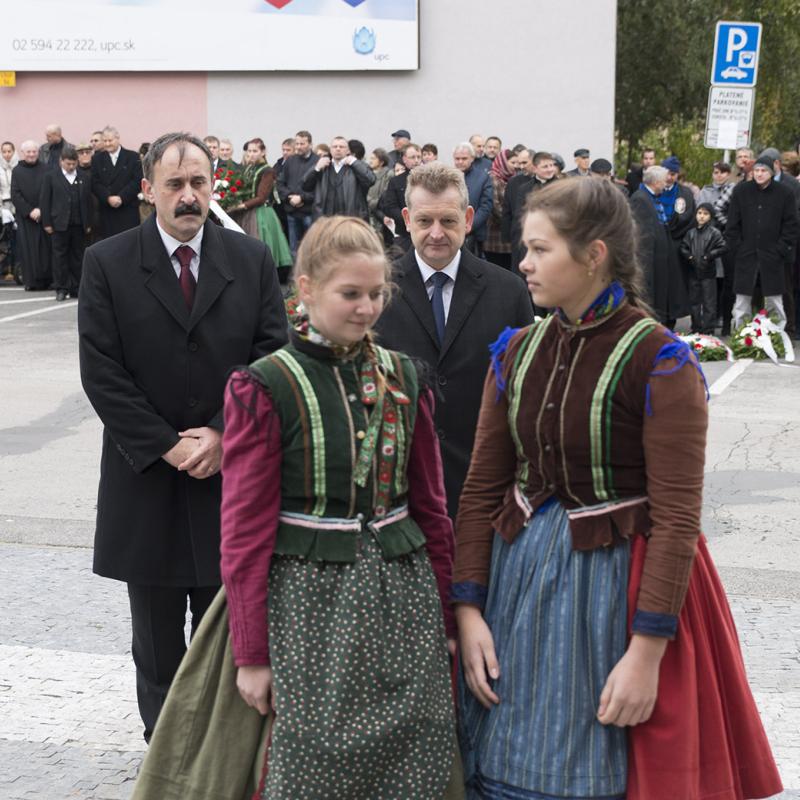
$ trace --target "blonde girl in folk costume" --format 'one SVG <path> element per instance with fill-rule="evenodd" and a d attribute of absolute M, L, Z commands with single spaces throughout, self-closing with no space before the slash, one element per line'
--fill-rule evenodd
<path fill-rule="evenodd" d="M 626 199 L 611 182 L 591 179 L 558 182 L 530 198 L 522 232 L 527 254 L 520 267 L 536 305 L 556 310 L 529 328 L 508 332 L 494 345 L 494 362 L 487 378 L 471 465 L 456 522 L 457 544 L 453 592 L 460 635 L 462 666 L 460 733 L 469 798 L 529 800 L 596 798 L 638 800 L 736 800 L 769 797 L 782 787 L 748 684 L 729 606 L 700 530 L 707 415 L 705 377 L 689 348 L 649 315 L 640 298 L 640 273 L 634 257 L 634 229 Z"/>
<path fill-rule="evenodd" d="M 264 715 L 272 707 L 275 715 L 261 797 L 273 800 L 440 800 L 449 781 L 454 752 L 454 725 L 446 634 L 454 650 L 455 624 L 448 602 L 454 542 L 445 503 L 441 463 L 432 417 L 432 397 L 409 358 L 374 345 L 370 331 L 387 299 L 390 270 L 381 242 L 368 224 L 354 218 L 334 217 L 319 220 L 306 235 L 298 252 L 295 280 L 307 317 L 301 317 L 284 348 L 231 376 L 225 401 L 222 525 L 222 572 L 229 603 L 231 642 L 241 697 Z"/>

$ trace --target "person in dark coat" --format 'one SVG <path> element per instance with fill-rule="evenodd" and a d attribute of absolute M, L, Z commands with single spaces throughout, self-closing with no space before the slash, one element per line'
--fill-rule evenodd
<path fill-rule="evenodd" d="M 340 214 L 347 216 L 354 216 L 369 221 L 369 210 L 367 200 L 367 192 L 375 180 L 375 176 L 366 163 L 355 158 L 349 151 L 348 141 L 343 137 L 335 137 L 330 144 L 331 157 L 322 156 L 307 172 L 302 182 L 302 191 L 314 193 L 313 210 L 313 219 Z"/>
<path fill-rule="evenodd" d="M 210 153 L 202 142 L 189 134 L 173 133 L 157 138 L 146 156 L 144 192 L 158 212 L 136 228 L 97 243 L 86 251 L 78 309 L 80 367 L 83 386 L 104 426 L 94 557 L 94 573 L 127 582 L 131 609 L 139 707 L 148 742 L 170 684 L 185 650 L 184 631 L 187 597 L 191 608 L 193 632 L 220 586 L 220 474 L 223 392 L 228 370 L 274 351 L 287 341 L 287 323 L 275 267 L 267 247 L 260 240 L 221 228 L 206 219 L 212 190 Z"/>
<path fill-rule="evenodd" d="M 638 255 L 644 274 L 648 301 L 657 319 L 663 323 L 676 319 L 685 304 L 685 290 L 673 248 L 665 210 L 660 201 L 660 197 L 666 185 L 667 171 L 664 167 L 652 166 L 645 170 L 641 186 L 630 198 L 631 210 L 637 225 L 638 245 Z"/>
<path fill-rule="evenodd" d="M 99 224 L 102 236 L 106 238 L 138 226 L 140 221 L 138 196 L 141 190 L 142 172 L 141 159 L 136 152 L 121 147 L 119 133 L 116 128 L 108 127 L 103 130 L 103 150 L 96 152 L 92 159 L 92 190 L 99 202 Z"/>
<path fill-rule="evenodd" d="M 288 239 L 292 256 L 295 257 L 300 242 L 312 223 L 313 192 L 304 191 L 301 185 L 307 172 L 316 164 L 318 157 L 312 150 L 312 136 L 309 131 L 301 130 L 295 136 L 295 153 L 287 158 L 277 179 L 277 190 L 282 204 L 286 210 Z"/>
<path fill-rule="evenodd" d="M 631 196 L 638 190 L 642 183 L 644 171 L 650 167 L 656 165 L 656 151 L 650 148 L 647 148 L 642 151 L 640 164 L 636 164 L 632 165 L 626 177 L 625 182 Z"/>
<path fill-rule="evenodd" d="M 473 226 L 467 237 L 466 245 L 469 250 L 479 256 L 483 256 L 484 243 L 486 239 L 488 221 L 493 209 L 493 185 L 486 169 L 475 164 L 475 152 L 473 146 L 467 141 L 456 146 L 453 154 L 454 166 L 463 172 L 468 191 L 470 205 L 474 210 Z"/>
<path fill-rule="evenodd" d="M 461 171 L 436 162 L 414 169 L 408 177 L 408 206 L 403 212 L 414 246 L 396 265 L 398 292 L 375 325 L 380 344 L 406 353 L 427 363 L 437 397 L 435 421 L 442 452 L 449 516 L 455 517 L 472 450 L 483 385 L 489 363 L 489 347 L 506 327 L 522 327 L 533 322 L 533 308 L 523 280 L 508 271 L 476 257 L 463 247 L 474 216 Z"/>
<path fill-rule="evenodd" d="M 40 197 L 45 174 L 50 168 L 39 160 L 39 147 L 36 142 L 29 140 L 22 143 L 20 150 L 22 159 L 12 171 L 11 184 L 11 201 L 15 208 L 18 227 L 17 238 L 17 261 L 21 263 L 23 282 L 26 290 L 34 290 L 47 289 L 52 282 L 50 242 L 41 225 Z"/>
<path fill-rule="evenodd" d="M 90 186 L 78 171 L 78 153 L 69 146 L 61 150 L 60 169 L 48 171 L 44 178 L 40 199 L 42 228 L 51 238 L 53 279 L 57 301 L 64 301 L 68 294 L 77 298 L 80 282 L 82 262 L 86 245 L 86 238 L 91 232 L 92 211 Z"/>
<path fill-rule="evenodd" d="M 409 143 L 404 149 L 402 158 L 403 172 L 390 178 L 385 191 L 379 202 L 379 208 L 394 224 L 394 239 L 393 244 L 401 249 L 404 254 L 412 247 L 412 241 L 404 220 L 403 211 L 405 207 L 405 195 L 408 178 L 411 171 L 419 166 L 422 162 L 421 148 L 417 144 Z"/>
<path fill-rule="evenodd" d="M 786 264 L 792 262 L 800 228 L 797 209 L 792 191 L 781 183 L 774 180 L 774 163 L 768 156 L 761 156 L 753 166 L 753 180 L 739 183 L 732 193 L 725 236 L 734 260 L 734 286 L 735 298 L 732 323 L 733 328 L 739 328 L 752 314 L 752 295 L 759 279 L 767 312 L 776 318 L 776 323 L 783 329 L 786 317 L 782 296 L 784 291 Z"/>
<path fill-rule="evenodd" d="M 55 170 L 59 168 L 60 160 L 64 149 L 75 149 L 72 145 L 63 138 L 61 126 L 55 124 L 51 124 L 46 127 L 45 132 L 46 142 L 40 147 L 39 154 L 39 160 L 48 167 Z"/>
<path fill-rule="evenodd" d="M 722 234 L 713 224 L 714 214 L 712 205 L 706 202 L 699 205 L 696 212 L 696 225 L 686 232 L 680 246 L 680 253 L 689 265 L 689 292 L 693 332 L 713 334 L 717 315 L 717 261 L 727 250 L 727 245 Z"/>

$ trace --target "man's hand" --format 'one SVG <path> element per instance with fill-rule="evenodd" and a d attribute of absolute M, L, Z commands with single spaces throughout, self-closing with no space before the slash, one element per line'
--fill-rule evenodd
<path fill-rule="evenodd" d="M 351 155 L 346 156 L 344 160 L 344 164 L 350 166 L 357 161 L 356 157 L 351 154 Z"/>
<path fill-rule="evenodd" d="M 108 196 L 108 205 L 113 208 L 119 208 L 122 204 L 122 198 L 119 196 Z"/>
<path fill-rule="evenodd" d="M 269 712 L 271 706 L 274 712 L 274 697 L 272 691 L 273 677 L 271 667 L 253 665 L 255 666 L 242 666 L 238 668 L 236 682 L 240 695 L 248 705 L 258 710 L 263 716 Z"/>
<path fill-rule="evenodd" d="M 198 479 L 207 478 L 217 473 L 220 469 L 222 453 L 222 438 L 221 433 L 210 427 L 201 427 L 186 430 L 179 433 L 183 440 L 189 439 L 196 442 L 197 446 L 194 452 L 178 466 L 178 470 L 188 472 L 191 477 Z"/>
<path fill-rule="evenodd" d="M 290 205 L 294 207 L 299 207 L 303 205 L 303 199 L 301 195 L 297 194 L 290 194 L 288 197 Z"/>
<path fill-rule="evenodd" d="M 404 174 L 407 171 L 404 164 L 401 162 L 397 162 L 394 167 L 394 175 L 397 176 Z"/>
<path fill-rule="evenodd" d="M 48 225 L 44 226 L 43 227 L 44 231 L 48 234 L 52 235 L 54 231 L 53 227 Z"/>
<path fill-rule="evenodd" d="M 331 158 L 328 156 L 321 156 L 318 160 L 315 166 L 315 171 L 319 172 L 329 167 L 331 163 Z"/>
<path fill-rule="evenodd" d="M 185 461 L 194 454 L 198 447 L 198 443 L 197 439 L 190 439 L 186 438 L 181 440 L 172 448 L 161 457 L 168 463 L 177 469 Z"/>
<path fill-rule="evenodd" d="M 29 215 L 30 219 L 35 222 L 39 222 L 41 216 L 41 212 L 39 208 L 34 208 Z"/>

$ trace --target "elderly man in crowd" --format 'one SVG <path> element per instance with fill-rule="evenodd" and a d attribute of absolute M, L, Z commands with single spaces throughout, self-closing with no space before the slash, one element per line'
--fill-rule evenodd
<path fill-rule="evenodd" d="M 740 182 L 732 194 L 725 235 L 735 263 L 734 282 L 735 299 L 732 323 L 734 330 L 752 316 L 752 296 L 759 278 L 767 312 L 775 317 L 780 328 L 785 329 L 787 318 L 782 296 L 786 287 L 785 278 L 787 265 L 792 265 L 800 227 L 794 193 L 782 182 L 776 181 L 774 161 L 769 153 L 758 158 L 752 168 L 753 180 Z"/>
<path fill-rule="evenodd" d="M 397 164 L 402 162 L 402 156 L 405 146 L 411 142 L 411 133 L 406 129 L 401 128 L 391 134 L 393 141 L 393 147 L 389 154 L 389 158 L 390 166 L 393 167 Z"/>
<path fill-rule="evenodd" d="M 331 155 L 321 157 L 307 172 L 302 182 L 302 190 L 313 194 L 313 216 L 315 220 L 323 216 L 341 215 L 359 217 L 369 222 L 369 210 L 367 200 L 367 193 L 370 187 L 375 181 L 375 175 L 369 167 L 350 153 L 347 138 L 338 135 L 331 141 L 330 148 Z"/>
<path fill-rule="evenodd" d="M 12 171 L 11 190 L 11 200 L 15 208 L 18 227 L 18 257 L 22 267 L 23 282 L 26 290 L 39 290 L 49 288 L 52 280 L 50 242 L 41 225 L 40 197 L 45 175 L 49 169 L 39 158 L 39 144 L 32 140 L 26 140 L 20 147 L 22 159 Z"/>
<path fill-rule="evenodd" d="M 63 138 L 61 126 L 55 124 L 51 124 L 46 127 L 45 132 L 46 141 L 41 147 L 39 151 L 39 160 L 51 169 L 58 169 L 60 162 L 62 150 L 66 148 L 74 149 L 72 145 Z"/>
<path fill-rule="evenodd" d="M 469 250 L 482 258 L 484 245 L 487 235 L 487 224 L 493 208 L 493 185 L 488 172 L 475 164 L 475 150 L 469 142 L 462 142 L 455 147 L 453 153 L 454 166 L 462 172 L 467 186 L 470 206 L 474 209 L 474 218 L 472 222 L 472 229 L 467 238 L 466 245 Z"/>
<path fill-rule="evenodd" d="M 574 151 L 575 168 L 566 172 L 566 176 L 573 177 L 588 177 L 590 174 L 590 150 L 586 148 L 580 148 Z"/>
<path fill-rule="evenodd" d="M 103 150 L 95 153 L 92 159 L 92 190 L 99 203 L 99 219 L 100 235 L 105 238 L 138 226 L 140 222 L 138 196 L 141 188 L 142 174 L 141 159 L 136 152 L 121 147 L 119 132 L 115 127 L 109 126 L 103 129 Z"/>

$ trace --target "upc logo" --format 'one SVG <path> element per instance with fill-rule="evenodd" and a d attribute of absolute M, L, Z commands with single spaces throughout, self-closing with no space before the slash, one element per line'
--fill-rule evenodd
<path fill-rule="evenodd" d="M 362 26 L 362 28 L 354 32 L 353 40 L 353 44 L 355 52 L 362 55 L 366 55 L 370 54 L 375 50 L 376 44 L 376 36 L 374 31 Z"/>

